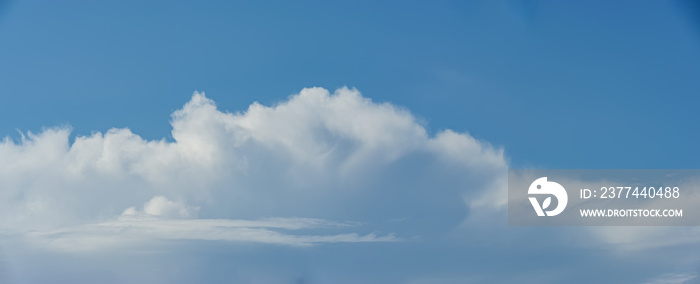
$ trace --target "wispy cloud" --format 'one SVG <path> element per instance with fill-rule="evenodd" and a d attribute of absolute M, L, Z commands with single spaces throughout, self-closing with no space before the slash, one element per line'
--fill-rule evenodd
<path fill-rule="evenodd" d="M 317 219 L 301 218 L 277 218 L 253 220 L 205 219 L 165 219 L 153 217 L 137 216 L 123 216 L 117 220 L 95 224 L 28 233 L 27 237 L 35 244 L 53 249 L 75 252 L 111 249 L 142 245 L 157 241 L 170 240 L 194 240 L 240 242 L 248 242 L 296 246 L 308 246 L 324 243 L 385 242 L 398 241 L 395 236 L 391 235 L 380 236 L 374 233 L 365 234 L 349 233 L 321 235 L 297 234 L 290 234 L 289 230 L 321 228 L 328 226 L 349 226 L 349 224 L 332 222 Z"/>
<path fill-rule="evenodd" d="M 697 280 L 698 278 L 697 273 L 671 273 L 665 274 L 654 278 L 644 283 L 647 284 L 675 284 L 692 283 L 696 282 L 692 280 Z"/>
<path fill-rule="evenodd" d="M 308 229 L 326 229 L 331 228 L 348 230 L 361 224 L 356 222 L 337 222 L 311 218 L 268 218 L 252 220 L 212 219 L 193 219 L 193 213 L 197 208 L 169 200 L 162 196 L 155 196 L 140 208 L 130 207 L 114 220 L 105 222 L 40 231 L 34 231 L 24 234 L 32 243 L 52 249 L 74 252 L 84 251 L 107 250 L 141 245 L 166 240 L 222 241 L 235 242 L 249 242 L 296 246 L 308 246 L 323 243 L 386 242 L 399 240 L 393 234 L 381 236 L 371 233 L 363 235 L 355 233 L 327 234 L 293 234 L 289 231 Z"/>

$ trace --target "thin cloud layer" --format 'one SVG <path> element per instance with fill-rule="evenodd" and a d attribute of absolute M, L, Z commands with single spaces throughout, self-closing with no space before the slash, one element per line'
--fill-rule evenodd
<path fill-rule="evenodd" d="M 199 209 L 169 200 L 162 196 L 157 196 L 144 204 L 141 210 L 131 207 L 125 210 L 118 219 L 112 221 L 58 229 L 31 232 L 26 235 L 33 244 L 50 249 L 71 252 L 91 252 L 95 250 L 109 248 L 121 248 L 171 240 L 197 240 L 259 243 L 296 246 L 308 246 L 324 243 L 385 242 L 398 241 L 393 235 L 379 236 L 373 233 L 362 235 L 354 233 L 315 235 L 290 234 L 289 231 L 334 228 L 347 229 L 361 224 L 346 222 L 342 223 L 310 218 L 268 218 L 255 220 L 207 219 L 192 219 L 192 212 Z"/>
<path fill-rule="evenodd" d="M 445 130 L 431 137 L 408 111 L 387 103 L 376 103 L 364 97 L 355 89 L 341 88 L 332 93 L 322 88 L 309 88 L 272 107 L 254 103 L 245 111 L 233 113 L 218 110 L 214 102 L 201 93 L 195 93 L 190 101 L 172 115 L 172 141 L 144 139 L 125 128 L 79 136 L 71 143 L 69 128 L 50 128 L 38 133 L 29 133 L 16 141 L 7 137 L 0 146 L 0 201 L 3 208 L 0 218 L 6 232 L 32 232 L 32 237 L 70 248 L 71 242 L 90 239 L 93 247 L 129 240 L 180 239 L 242 241 L 296 245 L 335 242 L 392 241 L 399 237 L 425 237 L 454 228 L 468 216 L 470 208 L 503 208 L 506 200 L 504 175 L 507 168 L 502 149 L 495 148 L 466 134 Z M 365 232 L 348 231 L 326 235 L 291 235 L 259 224 L 271 217 L 293 224 L 299 220 L 347 220 L 365 223 Z M 230 226 L 244 221 L 249 220 L 249 226 Z M 358 229 L 347 225 L 346 230 Z"/>
<path fill-rule="evenodd" d="M 68 252 L 91 252 L 102 249 L 111 249 L 153 244 L 157 242 L 173 240 L 190 240 L 223 241 L 238 243 L 257 243 L 296 246 L 302 247 L 326 243 L 390 242 L 399 240 L 393 235 L 378 236 L 375 232 L 364 235 L 352 233 L 317 235 L 303 234 L 292 234 L 280 231 L 279 229 L 295 230 L 299 228 L 314 229 L 320 227 L 312 226 L 326 221 L 316 219 L 278 218 L 274 220 L 241 220 L 219 219 L 168 219 L 123 217 L 115 221 L 83 226 L 36 232 L 27 233 L 28 240 L 38 246 L 53 250 L 60 250 Z"/>

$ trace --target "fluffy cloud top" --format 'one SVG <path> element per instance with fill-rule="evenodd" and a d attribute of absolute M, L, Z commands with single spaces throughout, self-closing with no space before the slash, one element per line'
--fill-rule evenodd
<path fill-rule="evenodd" d="M 272 107 L 254 103 L 245 111 L 233 113 L 218 110 L 214 102 L 201 93 L 195 93 L 190 101 L 172 114 L 172 140 L 148 141 L 126 129 L 111 129 L 105 133 L 97 132 L 70 140 L 70 128 L 50 128 L 36 134 L 29 133 L 18 141 L 6 137 L 0 147 L 0 219 L 6 231 L 57 230 L 92 224 L 105 224 L 114 227 L 119 216 L 154 216 L 161 219 L 188 218 L 193 222 L 200 220 L 247 219 L 304 217 L 331 220 L 351 220 L 367 223 L 371 230 L 415 236 L 453 228 L 466 217 L 470 206 L 498 207 L 505 204 L 504 175 L 507 168 L 502 151 L 463 133 L 447 130 L 430 137 L 423 126 L 407 111 L 388 103 L 374 103 L 354 89 L 340 88 L 332 94 L 321 88 L 309 88 Z"/>

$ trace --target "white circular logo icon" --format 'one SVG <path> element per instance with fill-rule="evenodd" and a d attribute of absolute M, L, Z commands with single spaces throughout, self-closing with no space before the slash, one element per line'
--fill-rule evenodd
<path fill-rule="evenodd" d="M 555 216 L 561 213 L 565 208 L 568 202 L 568 196 L 563 186 L 555 182 L 547 181 L 547 177 L 541 177 L 534 181 L 530 186 L 528 190 L 528 195 L 553 195 L 557 200 L 557 207 L 551 210 L 546 210 L 552 203 L 551 196 L 546 197 L 541 205 L 538 201 L 536 197 L 529 197 L 529 199 L 538 216 Z"/>

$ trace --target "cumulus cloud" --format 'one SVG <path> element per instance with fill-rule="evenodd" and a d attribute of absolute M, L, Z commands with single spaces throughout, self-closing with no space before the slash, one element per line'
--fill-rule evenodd
<path fill-rule="evenodd" d="M 165 246 L 164 251 L 175 256 L 173 244 L 201 247 L 203 241 L 228 244 L 242 251 L 241 243 L 285 248 L 273 251 L 257 250 L 235 260 L 233 266 L 244 267 L 249 260 L 257 259 L 263 275 L 286 272 L 269 267 L 269 259 L 286 259 L 283 265 L 295 266 L 306 252 L 320 259 L 314 266 L 353 260 L 352 274 L 328 278 L 326 282 L 363 282 L 367 279 L 349 277 L 369 273 L 379 261 L 390 267 L 386 271 L 399 271 L 406 280 L 424 279 L 415 283 L 500 282 L 526 279 L 555 283 L 572 279 L 569 274 L 531 272 L 532 266 L 512 267 L 513 275 L 502 275 L 504 259 L 530 259 L 533 251 L 556 257 L 568 257 L 596 264 L 601 254 L 615 262 L 639 259 L 638 251 L 660 253 L 681 244 L 697 246 L 698 231 L 692 228 L 546 228 L 508 227 L 506 217 L 507 189 L 507 164 L 503 150 L 466 134 L 444 129 L 431 136 L 409 111 L 388 103 L 373 102 L 354 89 L 342 88 L 332 92 L 321 88 L 308 88 L 271 107 L 253 103 L 245 110 L 230 112 L 218 109 L 213 100 L 198 92 L 171 116 L 172 140 L 147 140 L 123 127 L 71 138 L 70 127 L 48 128 L 38 133 L 27 133 L 16 139 L 5 138 L 0 145 L 0 239 L 13 257 L 29 267 L 23 275 L 38 275 L 33 263 L 55 253 L 62 262 L 66 252 L 100 252 L 99 256 L 118 255 L 132 247 L 137 251 Z M 668 263 L 633 279 L 650 283 L 696 281 L 696 272 L 676 273 L 676 263 Z M 471 255 L 477 259 L 466 277 L 440 274 L 442 267 L 455 267 L 464 273 L 461 262 Z M 563 261 L 548 262 L 549 270 L 574 271 Z M 245 281 L 250 272 L 243 271 L 241 283 L 287 283 L 291 281 Z M 623 273 L 611 266 L 600 264 L 601 273 Z M 691 257 L 682 261 L 689 267 L 697 267 L 697 258 Z M 332 247 L 327 250 L 291 249 L 285 247 Z M 63 264 L 73 271 L 85 261 Z M 130 257 L 121 266 L 139 267 Z M 584 252 L 599 252 L 602 243 L 606 252 L 585 254 L 581 249 L 595 248 Z M 164 282 L 193 282 L 175 277 Z M 366 243 L 391 242 L 378 248 Z M 57 266 L 48 259 L 43 270 Z M 426 275 L 418 265 L 436 273 Z M 41 251 L 40 258 L 26 252 Z M 136 276 L 132 282 L 148 282 Z M 420 259 L 405 257 L 415 253 Z"/>
<path fill-rule="evenodd" d="M 108 243 L 94 228 L 104 229 L 116 238 L 124 234 L 125 239 L 159 239 L 166 235 L 186 239 L 207 239 L 207 230 L 221 240 L 298 244 L 340 241 L 387 241 L 394 237 L 379 237 L 368 232 L 380 231 L 408 236 L 423 236 L 453 228 L 466 218 L 470 207 L 502 208 L 505 203 L 505 173 L 507 166 L 502 149 L 496 148 L 467 134 L 444 130 L 431 137 L 422 125 L 406 110 L 388 103 L 377 103 L 362 96 L 356 89 L 341 88 L 332 93 L 322 88 L 308 88 L 273 107 L 254 103 L 242 112 L 222 112 L 204 93 L 195 93 L 190 101 L 172 114 L 172 141 L 144 139 L 126 128 L 116 128 L 84 136 L 79 134 L 71 143 L 69 128 L 49 128 L 39 133 L 28 133 L 16 141 L 7 137 L 0 145 L 0 218 L 4 231 L 25 232 L 55 240 L 60 236 L 99 235 L 100 243 Z M 328 235 L 289 235 L 256 226 L 221 229 L 235 220 L 255 220 L 255 225 L 269 217 L 290 218 L 299 216 L 320 220 L 350 220 L 365 223 L 371 228 L 364 234 L 350 232 Z M 123 228 L 140 229 L 139 233 L 124 233 Z"/>

